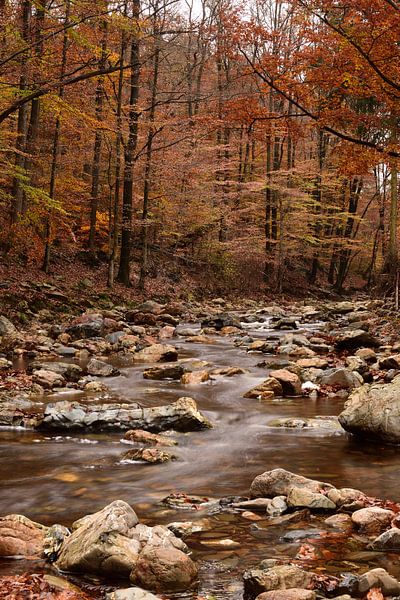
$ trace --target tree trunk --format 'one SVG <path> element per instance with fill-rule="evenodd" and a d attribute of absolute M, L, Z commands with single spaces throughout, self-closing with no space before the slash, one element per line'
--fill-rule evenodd
<path fill-rule="evenodd" d="M 129 132 L 124 154 L 125 163 L 124 168 L 123 182 L 122 215 L 121 245 L 119 269 L 118 274 L 118 281 L 127 286 L 131 286 L 130 275 L 130 262 L 131 256 L 132 234 L 133 186 L 133 169 L 136 149 L 137 145 L 138 123 L 139 115 L 137 106 L 139 94 L 139 75 L 140 71 L 139 52 L 140 48 L 139 35 L 134 33 L 131 41 L 130 62 L 131 66 L 128 122 L 129 126 Z M 138 23 L 140 12 L 140 0 L 133 0 L 133 19 Z"/>
<path fill-rule="evenodd" d="M 96 240 L 96 230 L 100 180 L 100 168 L 103 134 L 101 127 L 97 127 L 96 131 L 93 151 L 92 172 L 92 178 L 90 210 L 89 250 L 93 256 L 95 254 Z M 103 76 L 99 76 L 97 84 L 95 99 L 95 114 L 97 122 L 101 122 L 103 111 L 104 88 L 103 81 Z M 107 35 L 108 29 L 106 20 L 101 25 L 103 32 L 101 44 L 101 55 L 98 66 L 100 70 L 104 70 L 106 65 Z"/>
<path fill-rule="evenodd" d="M 61 123 L 60 114 L 58 114 L 56 121 L 53 139 L 51 170 L 49 188 L 49 197 L 54 200 L 58 165 L 61 127 Z M 50 210 L 45 222 L 45 248 L 42 268 L 47 275 L 49 273 L 51 257 L 52 231 L 52 212 Z M 64 29 L 60 76 L 61 82 L 65 76 L 67 61 L 68 39 L 67 27 L 69 23 L 70 13 L 70 0 L 66 0 L 65 8 Z M 59 94 L 61 100 L 64 96 L 64 87 L 60 85 Z"/>

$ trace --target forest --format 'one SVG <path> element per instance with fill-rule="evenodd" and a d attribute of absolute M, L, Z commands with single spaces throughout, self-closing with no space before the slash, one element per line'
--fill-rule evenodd
<path fill-rule="evenodd" d="M 398 238 L 400 131 L 400 0 L 0 0 L 0 600 L 400 600 L 400 491 L 398 453 L 400 442 L 400 280 Z"/>
<path fill-rule="evenodd" d="M 268 1 L 240 2 L 232 0 L 89 2 L 84 0 L 28 2 L 3 1 L 0 5 L 1 47 L 0 51 L 1 221 L 1 252 L 5 261 L 50 273 L 63 263 L 89 264 L 105 287 L 118 283 L 143 291 L 179 285 L 181 277 L 199 293 L 207 289 L 237 293 L 278 292 L 312 286 L 370 288 L 387 285 L 396 269 L 399 58 L 399 9 L 397 1 Z"/>

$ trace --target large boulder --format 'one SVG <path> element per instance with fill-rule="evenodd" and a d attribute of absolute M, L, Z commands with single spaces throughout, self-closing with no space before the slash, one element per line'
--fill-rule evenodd
<path fill-rule="evenodd" d="M 175 548 L 162 547 L 147 544 L 141 553 L 131 573 L 130 578 L 133 583 L 139 585 L 156 592 L 175 592 L 184 591 L 190 588 L 196 580 L 198 573 L 196 565 L 187 554 Z"/>
<path fill-rule="evenodd" d="M 48 528 L 38 523 L 32 521 L 23 515 L 12 514 L 0 518 L 0 556 L 4 557 L 11 556 L 20 556 L 39 557 L 43 554 L 45 536 Z"/>
<path fill-rule="evenodd" d="M 344 410 L 339 416 L 339 421 L 344 429 L 354 434 L 371 439 L 377 439 L 392 443 L 400 443 L 400 377 L 396 377 L 390 384 L 379 384 L 365 385 L 353 391 L 344 405 Z"/>
<path fill-rule="evenodd" d="M 370 333 L 361 329 L 356 329 L 347 331 L 340 336 L 337 340 L 335 345 L 337 350 L 355 350 L 359 348 L 366 347 L 374 348 L 380 345 L 379 341 Z"/>
<path fill-rule="evenodd" d="M 146 408 L 142 408 L 135 404 L 116 404 L 86 405 L 75 402 L 63 401 L 46 405 L 44 416 L 39 428 L 47 430 L 60 430 L 121 431 L 132 429 L 142 429 L 147 431 L 156 432 L 174 429 L 183 432 L 208 428 L 212 426 L 208 419 L 199 412 L 193 398 L 183 397 L 168 405 Z"/>
<path fill-rule="evenodd" d="M 55 564 L 61 571 L 90 573 L 113 576 L 128 576 L 136 562 L 141 548 L 140 541 L 131 534 L 133 529 L 138 523 L 138 518 L 132 508 L 125 502 L 117 500 L 96 513 L 87 516 L 74 523 L 73 527 L 74 531 L 65 541 Z"/>
<path fill-rule="evenodd" d="M 311 492 L 318 493 L 334 488 L 330 484 L 307 478 L 279 468 L 273 470 L 264 472 L 256 477 L 253 481 L 250 488 L 250 495 L 253 497 L 271 497 L 282 495 L 287 496 L 292 488 L 306 489 Z"/>

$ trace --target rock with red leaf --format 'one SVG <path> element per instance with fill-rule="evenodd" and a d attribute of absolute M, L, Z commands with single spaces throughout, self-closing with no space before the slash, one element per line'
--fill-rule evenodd
<path fill-rule="evenodd" d="M 380 568 L 376 568 L 365 573 L 359 578 L 358 591 L 360 595 L 366 594 L 370 590 L 373 588 L 379 588 L 384 596 L 389 595 L 396 595 L 400 593 L 400 583 L 384 569 Z"/>

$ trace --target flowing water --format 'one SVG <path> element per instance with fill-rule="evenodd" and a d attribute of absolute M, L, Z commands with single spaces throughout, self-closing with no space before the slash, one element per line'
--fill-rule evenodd
<path fill-rule="evenodd" d="M 58 435 L 22 430 L 0 430 L 0 477 L 2 484 L 0 499 L 0 514 L 21 513 L 43 524 L 61 523 L 67 525 L 85 514 L 96 511 L 115 499 L 123 499 L 134 507 L 140 519 L 148 525 L 207 518 L 209 525 L 206 531 L 192 535 L 186 540 L 201 566 L 199 593 L 234 600 L 242 597 L 241 572 L 264 558 L 296 557 L 328 572 L 347 571 L 374 566 L 383 566 L 399 576 L 400 570 L 392 556 L 363 551 L 352 541 L 337 533 L 327 533 L 318 519 L 285 527 L 270 527 L 267 519 L 251 520 L 234 511 L 178 510 L 169 508 L 159 503 L 166 495 L 178 491 L 210 497 L 245 496 L 254 477 L 266 470 L 281 467 L 308 477 L 327 481 L 339 487 L 356 487 L 371 495 L 400 501 L 400 479 L 398 475 L 398 451 L 394 448 L 356 442 L 346 435 L 271 428 L 266 425 L 270 419 L 281 417 L 304 417 L 338 414 L 343 403 L 338 399 L 290 399 L 268 402 L 242 398 L 243 393 L 261 382 L 267 375 L 266 369 L 255 365 L 266 356 L 249 352 L 233 345 L 232 338 L 215 336 L 212 344 L 192 344 L 179 337 L 175 342 L 181 357 L 189 361 L 207 361 L 211 367 L 238 366 L 248 369 L 248 373 L 228 378 L 223 376 L 197 386 L 182 386 L 179 382 L 149 381 L 143 379 L 144 364 L 123 370 L 120 376 L 108 380 L 113 399 L 140 402 L 144 407 L 168 403 L 184 395 L 194 397 L 199 407 L 215 425 L 212 430 L 174 435 L 180 444 L 172 450 L 178 460 L 159 465 L 120 462 L 121 457 L 130 447 L 119 434 Z M 45 568 L 41 562 L 2 560 L 0 564 L 0 574 L 6 574 Z M 312 555 L 298 554 L 306 536 L 313 547 Z M 256 338 L 271 333 L 254 325 L 248 332 Z M 75 394 L 71 398 L 94 403 L 94 397 Z M 95 585 L 91 591 L 100 598 L 104 587 Z M 230 547 L 226 542 L 217 543 L 228 538 L 238 543 Z M 180 594 L 178 598 L 192 598 L 191 594 Z"/>

